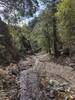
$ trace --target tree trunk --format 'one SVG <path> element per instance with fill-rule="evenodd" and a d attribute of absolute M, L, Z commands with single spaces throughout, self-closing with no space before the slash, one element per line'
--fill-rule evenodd
<path fill-rule="evenodd" d="M 52 4 L 52 8 L 53 18 L 52 22 L 53 20 L 52 24 L 53 22 L 53 47 L 54 57 L 57 57 L 58 55 L 58 54 L 57 41 L 58 41 L 57 37 L 56 24 L 56 19 L 55 15 L 56 11 L 56 2 L 55 1 L 57 0 L 53 0 Z"/>

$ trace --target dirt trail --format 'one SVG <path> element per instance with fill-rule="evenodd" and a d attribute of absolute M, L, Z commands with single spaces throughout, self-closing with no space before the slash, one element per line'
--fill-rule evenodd
<path fill-rule="evenodd" d="M 50 79 L 54 79 L 60 82 L 60 83 L 64 82 L 69 84 L 71 88 L 72 87 L 74 91 L 75 89 L 75 73 L 74 69 L 68 66 L 65 66 L 57 64 L 54 63 L 49 61 L 49 57 L 48 54 L 39 54 L 35 56 L 33 56 L 30 58 L 29 59 L 33 60 L 34 63 L 31 65 L 33 66 L 25 70 L 22 70 L 20 74 L 20 89 L 21 87 L 20 92 L 20 100 L 42 100 L 40 95 L 41 93 L 39 91 L 38 78 L 37 74 L 38 75 L 37 73 L 42 73 L 40 72 L 46 71 L 47 73 L 48 78 Z M 49 99 L 45 99 L 43 100 L 47 100 Z M 24 65 L 23 66 L 24 68 Z M 26 65 L 25 66 L 26 68 Z"/>

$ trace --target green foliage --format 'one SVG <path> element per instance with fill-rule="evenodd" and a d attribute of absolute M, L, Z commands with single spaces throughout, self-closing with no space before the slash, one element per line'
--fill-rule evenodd
<path fill-rule="evenodd" d="M 3 10 L 2 11 L 0 10 L 6 21 L 8 21 L 8 23 L 18 23 L 16 22 L 20 21 L 21 17 L 26 17 L 24 16 L 30 17 L 28 16 L 33 16 L 33 14 L 37 11 L 38 7 L 38 1 L 36 0 L 0 0 L 0 4 L 2 8 L 3 6 Z"/>
<path fill-rule="evenodd" d="M 10 33 L 12 37 L 15 45 L 18 50 L 18 51 L 24 55 L 26 54 L 26 51 L 28 48 L 29 47 L 28 45 L 31 45 L 30 43 L 28 43 L 28 40 L 30 42 L 31 41 L 31 30 L 30 27 L 26 25 L 23 26 L 22 27 L 19 27 L 19 26 L 11 26 L 11 25 L 9 26 Z M 27 46 L 27 47 L 26 47 Z"/>
<path fill-rule="evenodd" d="M 66 46 L 66 48 L 71 48 L 71 46 L 75 41 L 75 1 L 73 0 L 59 0 L 59 2 L 55 2 L 58 0 L 51 0 L 53 1 L 45 0 L 39 0 L 45 5 L 45 9 L 40 13 L 38 17 L 35 17 L 31 22 L 30 20 L 29 25 L 25 25 L 21 27 L 19 26 L 17 26 L 17 24 L 22 18 L 20 17 L 25 16 L 27 16 L 28 17 L 32 15 L 33 15 L 34 11 L 35 13 L 38 6 L 38 1 L 36 0 L 25 0 L 23 3 L 23 0 L 10 1 L 11 0 L 5 0 L 4 3 L 7 7 L 8 4 L 8 8 L 4 9 L 6 8 L 4 7 L 3 15 L 4 14 L 6 20 L 8 20 L 8 28 L 3 26 L 2 27 L 2 23 L 0 23 L 0 28 L 4 31 L 0 32 L 0 36 L 4 36 L 3 35 L 8 38 L 7 41 L 9 44 L 9 38 L 11 42 L 12 40 L 18 51 L 25 51 L 25 48 L 22 39 L 23 37 L 30 42 L 31 46 L 34 52 L 40 49 L 46 50 L 46 51 L 51 53 L 52 51 L 55 55 L 59 49 L 60 46 L 59 42 L 62 42 L 61 47 L 64 46 Z M 6 39 L 5 42 L 3 39 L 2 43 L 5 43 Z M 3 1 L 1 0 L 0 4 Z M 9 4 L 8 3 L 7 1 L 9 1 Z M 13 36 L 12 37 L 12 38 L 9 37 Z M 12 15 L 11 13 L 12 11 Z M 6 30 L 3 30 L 4 29 Z"/>
<path fill-rule="evenodd" d="M 67 46 L 70 46 L 72 41 L 74 41 L 75 37 L 75 1 L 73 0 L 63 0 L 63 1 L 59 3 L 57 7 L 58 11 L 56 15 L 58 19 L 58 28 L 59 36 L 61 37 L 61 41 L 67 44 Z"/>
<path fill-rule="evenodd" d="M 22 49 L 21 48 L 22 43 L 21 42 L 21 36 L 23 35 L 27 37 L 26 35 L 28 35 L 28 31 L 26 25 L 25 27 L 23 26 L 22 28 L 18 26 L 12 26 L 10 25 L 9 27 L 10 33 L 12 36 L 14 42 L 18 50 Z"/>
<path fill-rule="evenodd" d="M 47 8 L 46 10 L 41 13 L 43 14 L 40 14 L 39 18 L 38 16 L 38 21 L 35 25 L 35 27 L 34 27 L 32 32 L 33 34 L 32 35 L 34 36 L 32 36 L 35 40 L 35 42 L 36 40 L 39 47 L 47 50 L 48 52 L 49 50 L 51 45 L 52 37 L 52 27 L 51 22 L 52 24 L 51 18 L 51 14 L 49 10 Z"/>

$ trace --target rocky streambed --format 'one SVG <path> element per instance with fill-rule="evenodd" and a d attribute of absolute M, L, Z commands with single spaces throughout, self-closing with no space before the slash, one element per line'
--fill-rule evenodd
<path fill-rule="evenodd" d="M 0 100 L 65 100 L 65 98 L 68 98 L 69 100 L 73 100 L 75 92 L 75 72 L 72 67 L 66 66 L 65 66 L 53 63 L 54 62 L 50 62 L 50 60 L 48 54 L 41 54 L 39 55 L 33 56 L 29 56 L 24 60 L 25 59 L 21 60 L 20 61 L 18 64 L 12 64 L 5 69 L 2 69 L 2 73 L 0 70 L 0 79 L 1 77 L 0 84 Z"/>
<path fill-rule="evenodd" d="M 75 84 L 74 86 L 75 80 L 74 81 L 75 77 L 75 73 L 74 73 L 72 68 L 68 66 L 63 66 L 50 62 L 50 60 L 48 56 L 48 54 L 43 54 L 45 55 L 42 55 L 38 56 L 40 55 L 30 57 L 28 61 L 29 61 L 28 64 L 30 65 L 26 65 L 26 61 L 21 64 L 24 64 L 23 68 L 23 70 L 21 66 L 22 71 L 21 69 L 19 78 L 20 84 L 20 89 L 19 93 L 20 97 L 20 100 L 58 100 L 62 99 L 60 100 L 65 100 L 66 98 L 71 100 L 73 99 L 72 95 L 74 95 L 75 91 L 74 93 Z"/>

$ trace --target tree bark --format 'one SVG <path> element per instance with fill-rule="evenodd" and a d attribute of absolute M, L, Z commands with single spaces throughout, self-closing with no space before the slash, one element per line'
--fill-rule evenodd
<path fill-rule="evenodd" d="M 57 41 L 58 41 L 57 37 L 56 24 L 56 19 L 55 15 L 56 11 L 56 0 L 53 0 L 52 4 L 52 8 L 53 18 L 52 22 L 53 20 L 52 24 L 53 22 L 53 45 L 54 57 L 57 57 L 58 55 L 58 54 Z"/>

